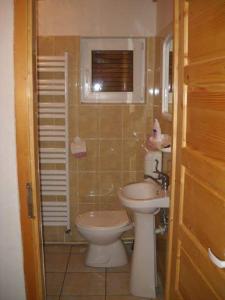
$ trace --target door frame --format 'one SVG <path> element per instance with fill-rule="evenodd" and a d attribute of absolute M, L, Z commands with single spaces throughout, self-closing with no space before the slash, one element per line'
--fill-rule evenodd
<path fill-rule="evenodd" d="M 35 72 L 35 47 L 36 42 L 35 25 L 35 1 L 30 0 L 14 0 L 14 53 L 15 99 L 16 121 L 16 131 L 17 163 L 19 190 L 20 214 L 23 249 L 24 270 L 26 294 L 26 298 L 30 300 L 40 300 L 45 299 L 45 293 L 42 242 L 40 207 L 38 161 L 37 132 L 37 97 L 35 85 L 36 76 Z M 32 188 L 30 196 L 33 203 L 33 217 L 28 217 L 27 192 L 26 183 L 30 183 Z"/>
<path fill-rule="evenodd" d="M 170 300 L 171 279 L 172 261 L 172 255 L 175 246 L 173 242 L 174 228 L 174 222 L 175 214 L 179 211 L 177 197 L 178 197 L 176 187 L 178 175 L 180 171 L 179 166 L 177 169 L 177 161 L 179 161 L 181 154 L 181 148 L 179 143 L 182 143 L 182 130 L 180 130 L 178 124 L 182 124 L 181 109 L 182 111 L 181 95 L 179 95 L 179 77 L 183 73 L 182 68 L 184 67 L 179 64 L 179 32 L 180 28 L 179 11 L 179 0 L 173 0 L 173 42 L 174 40 L 173 49 L 173 116 L 172 147 L 172 164 L 171 187 L 170 200 L 169 223 L 168 240 L 167 244 L 166 265 L 166 271 L 165 296 L 165 300 Z"/>

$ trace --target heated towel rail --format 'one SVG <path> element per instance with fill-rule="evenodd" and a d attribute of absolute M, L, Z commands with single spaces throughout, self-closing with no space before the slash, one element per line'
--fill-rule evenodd
<path fill-rule="evenodd" d="M 38 72 L 38 97 L 39 137 L 40 177 L 42 204 L 42 218 L 44 226 L 66 226 L 68 232 L 70 230 L 69 183 L 69 156 L 68 115 L 68 54 L 66 53 L 62 56 L 39 56 L 37 64 Z"/>

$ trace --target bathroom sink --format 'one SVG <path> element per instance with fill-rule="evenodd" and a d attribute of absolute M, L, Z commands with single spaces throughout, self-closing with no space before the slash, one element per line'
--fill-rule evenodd
<path fill-rule="evenodd" d="M 156 298 L 156 276 L 157 272 L 155 259 L 156 257 L 155 234 L 155 215 L 159 210 L 161 208 L 169 207 L 169 196 L 167 191 L 162 190 L 161 185 L 151 179 L 146 179 L 146 181 L 134 183 L 126 185 L 118 190 L 118 195 L 121 202 L 124 206 L 131 209 L 134 213 L 134 227 L 135 231 L 134 236 L 135 240 L 131 266 L 130 289 L 132 295 L 144 298 Z"/>
<path fill-rule="evenodd" d="M 169 207 L 169 200 L 168 193 L 162 190 L 160 185 L 156 182 L 150 179 L 146 181 L 129 184 L 119 189 L 118 194 L 119 198 L 124 206 L 131 209 L 135 212 L 153 214 L 159 208 L 164 208 Z"/>

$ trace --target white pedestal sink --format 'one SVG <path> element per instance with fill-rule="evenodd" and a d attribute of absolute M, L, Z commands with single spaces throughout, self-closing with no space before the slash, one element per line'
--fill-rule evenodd
<path fill-rule="evenodd" d="M 134 250 L 132 259 L 130 289 L 132 294 L 136 296 L 148 298 L 156 298 L 156 277 L 157 273 L 156 266 L 156 257 L 155 234 L 155 214 L 159 212 L 159 208 L 165 207 L 169 207 L 169 198 L 167 192 L 161 190 L 161 186 L 152 180 L 150 179 L 146 181 L 127 185 L 119 189 L 118 194 L 119 198 L 124 206 L 133 210 L 135 219 L 135 239 Z"/>

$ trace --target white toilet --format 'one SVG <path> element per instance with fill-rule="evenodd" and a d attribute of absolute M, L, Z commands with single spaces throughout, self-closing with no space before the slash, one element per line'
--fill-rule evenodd
<path fill-rule="evenodd" d="M 119 210 L 117 211 L 92 211 L 81 214 L 76 217 L 76 225 L 79 231 L 83 237 L 87 239 L 89 246 L 86 258 L 86 265 L 93 267 L 114 267 L 121 266 L 127 264 L 127 255 L 124 246 L 119 238 L 122 234 L 124 232 L 132 228 L 134 223 L 131 223 L 125 210 Z"/>

